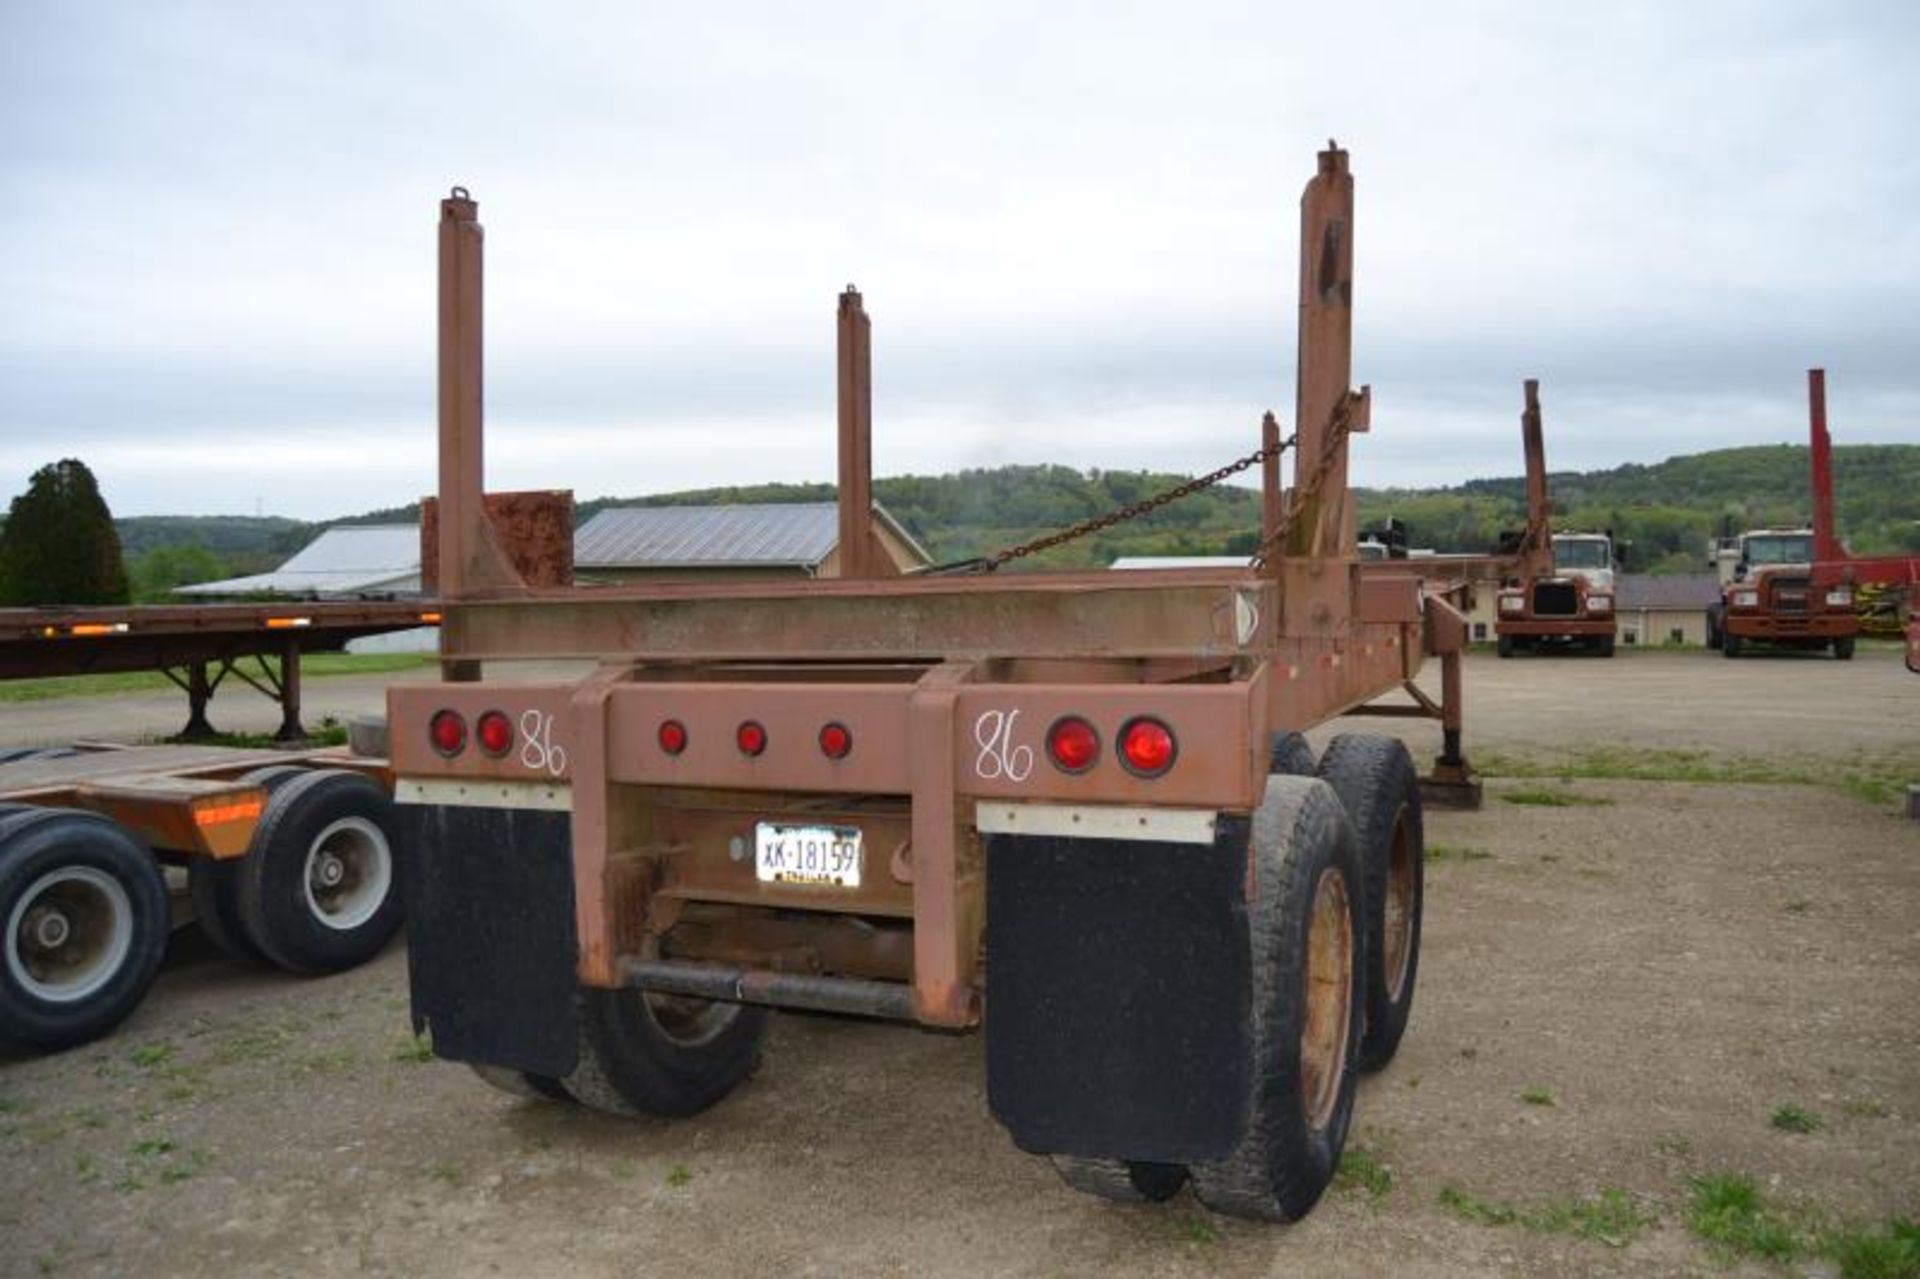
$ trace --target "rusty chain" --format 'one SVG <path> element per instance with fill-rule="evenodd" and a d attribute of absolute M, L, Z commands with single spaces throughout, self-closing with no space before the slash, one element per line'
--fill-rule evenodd
<path fill-rule="evenodd" d="M 1288 537 L 1299 514 L 1315 502 L 1350 432 L 1354 412 L 1365 401 L 1360 393 L 1348 391 L 1335 405 L 1329 417 L 1320 455 L 1304 482 L 1297 486 L 1273 531 L 1263 538 L 1250 558 L 1250 568 L 1261 568 Z"/>
<path fill-rule="evenodd" d="M 1090 518 L 1019 545 L 1004 548 L 991 555 L 939 566 L 928 571 L 935 574 L 993 572 L 1008 562 L 1029 556 L 1141 517 L 1208 488 L 1284 452 L 1295 443 L 1295 437 L 1289 436 L 1270 447 L 1264 447 L 1206 474 L 1099 516 Z"/>

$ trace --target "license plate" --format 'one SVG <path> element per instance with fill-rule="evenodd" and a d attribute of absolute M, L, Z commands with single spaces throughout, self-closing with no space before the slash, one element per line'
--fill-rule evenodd
<path fill-rule="evenodd" d="M 821 885 L 859 888 L 862 868 L 862 831 L 856 827 L 762 823 L 756 825 L 756 874 L 760 882 Z"/>

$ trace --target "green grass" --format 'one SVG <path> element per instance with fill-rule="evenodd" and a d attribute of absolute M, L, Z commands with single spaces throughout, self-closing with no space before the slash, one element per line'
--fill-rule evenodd
<path fill-rule="evenodd" d="M 1886 1118 L 1890 1112 L 1886 1104 L 1870 1099 L 1851 1099 L 1841 1102 L 1841 1113 L 1854 1118 Z"/>
<path fill-rule="evenodd" d="M 398 1042 L 392 1053 L 392 1059 L 399 1062 L 418 1064 L 430 1062 L 434 1059 L 431 1037 L 425 1034 L 416 1034 L 407 1036 Z"/>
<path fill-rule="evenodd" d="M 1201 1214 L 1184 1214 L 1170 1219 L 1170 1228 L 1178 1239 L 1189 1243 L 1210 1245 L 1218 1242 L 1220 1237 L 1218 1228 L 1212 1220 Z"/>
<path fill-rule="evenodd" d="M 1792 1260 L 1803 1248 L 1802 1234 L 1793 1221 L 1768 1205 L 1753 1180 L 1741 1174 L 1722 1174 L 1692 1179 L 1687 1224 L 1694 1234 L 1725 1251 L 1739 1257 L 1761 1257 L 1778 1261 Z"/>
<path fill-rule="evenodd" d="M 1472 846 L 1447 844 L 1434 842 L 1426 845 L 1424 854 L 1426 863 L 1433 864 L 1447 862 L 1471 862 L 1491 859 L 1494 855 L 1487 849 Z"/>
<path fill-rule="evenodd" d="M 1544 1107 L 1552 1107 L 1556 1105 L 1556 1101 L 1551 1091 L 1544 1087 L 1535 1086 L 1525 1089 L 1520 1095 L 1522 1101 L 1529 1105 Z"/>
<path fill-rule="evenodd" d="M 1336 1173 L 1335 1182 L 1339 1187 L 1364 1189 L 1371 1199 L 1380 1199 L 1392 1189 L 1393 1176 L 1390 1168 L 1382 1162 L 1378 1156 L 1361 1146 L 1349 1145 L 1343 1152 Z"/>
<path fill-rule="evenodd" d="M 693 1174 L 689 1166 L 683 1163 L 675 1163 L 669 1169 L 665 1178 L 666 1185 L 672 1188 L 680 1188 L 690 1184 L 693 1178 Z"/>
<path fill-rule="evenodd" d="M 174 690 L 176 686 L 159 671 L 136 671 L 101 675 L 61 676 L 0 682 L 0 703 L 28 702 L 75 697 L 110 696 L 131 693 Z M 438 655 L 409 653 L 375 654 L 315 653 L 302 656 L 301 669 L 302 679 L 389 673 L 410 670 L 437 663 Z"/>
<path fill-rule="evenodd" d="M 1503 802 L 1519 805 L 1552 807 L 1605 806 L 1612 805 L 1615 801 L 1608 798 L 1584 795 L 1568 790 L 1559 790 L 1540 787 L 1533 787 L 1504 792 L 1500 796 Z"/>
<path fill-rule="evenodd" d="M 1782 1104 L 1774 1109 L 1770 1117 L 1770 1124 L 1773 1128 L 1787 1132 L 1801 1134 L 1811 1133 L 1823 1126 L 1819 1114 L 1792 1104 Z"/>
<path fill-rule="evenodd" d="M 1839 1264 L 1841 1279 L 1915 1279 L 1920 1276 L 1920 1227 L 1908 1219 L 1895 1219 L 1880 1231 L 1848 1230 L 1827 1232 L 1821 1236 L 1820 1250 Z"/>
<path fill-rule="evenodd" d="M 1655 1219 L 1624 1190 L 1609 1188 L 1592 1197 L 1556 1199 L 1525 1207 L 1481 1198 L 1452 1185 L 1445 1185 L 1438 1193 L 1439 1202 L 1461 1220 L 1492 1227 L 1515 1225 L 1540 1233 L 1566 1234 L 1615 1247 L 1626 1247 Z"/>
<path fill-rule="evenodd" d="M 131 1057 L 135 1065 L 149 1069 L 162 1065 L 174 1054 L 174 1047 L 169 1043 L 156 1043 L 143 1046 L 134 1050 Z"/>
<path fill-rule="evenodd" d="M 1907 783 L 1920 772 L 1920 751 L 1906 750 L 1835 757 L 1803 756 L 1789 763 L 1749 756 L 1721 756 L 1702 750 L 1595 747 L 1552 756 L 1488 751 L 1477 752 L 1474 765 L 1484 776 L 1523 779 L 1574 779 L 1629 780 L 1702 784 L 1801 785 L 1829 788 L 1876 806 L 1889 806 L 1903 799 Z"/>

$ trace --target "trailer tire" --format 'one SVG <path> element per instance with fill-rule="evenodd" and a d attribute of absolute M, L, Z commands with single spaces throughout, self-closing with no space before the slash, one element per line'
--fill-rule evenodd
<path fill-rule="evenodd" d="M 1074 1190 L 1116 1202 L 1157 1203 L 1171 1198 L 1188 1180 L 1188 1171 L 1183 1165 L 1127 1160 L 1077 1157 L 1057 1154 L 1050 1157 L 1053 1165 L 1065 1183 Z"/>
<path fill-rule="evenodd" d="M 128 830 L 100 815 L 69 810 L 41 810 L 0 818 L 0 949 L 0 1038 L 40 1049 L 59 1049 L 95 1039 L 122 1021 L 138 1005 L 157 975 L 168 941 L 170 920 L 165 880 L 149 848 Z"/>
<path fill-rule="evenodd" d="M 545 1102 L 572 1102 L 573 1098 L 559 1081 L 546 1076 L 502 1066 L 474 1062 L 467 1065 L 479 1079 L 498 1090 L 523 1099 Z"/>
<path fill-rule="evenodd" d="M 190 895 L 197 924 L 202 934 L 218 949 L 237 963 L 258 966 L 270 962 L 262 951 L 250 940 L 241 918 L 238 898 L 239 860 L 195 856 L 188 866 Z M 243 783 L 258 784 L 270 795 L 282 785 L 309 770 L 294 765 L 269 765 L 246 772 L 238 780 Z"/>
<path fill-rule="evenodd" d="M 1706 612 L 1706 645 L 1708 649 L 1717 650 L 1722 649 L 1724 637 L 1722 613 L 1718 607 L 1711 607 Z"/>
<path fill-rule="evenodd" d="M 1856 646 L 1856 639 L 1851 636 L 1834 638 L 1833 645 L 1834 656 L 1838 660 L 1845 661 L 1850 660 L 1854 657 Z"/>
<path fill-rule="evenodd" d="M 1408 1023 L 1416 986 L 1424 906 L 1424 825 L 1417 771 L 1404 743 L 1395 738 L 1370 734 L 1337 735 L 1321 759 L 1319 775 L 1340 798 L 1351 824 L 1364 889 L 1365 1025 L 1358 1056 L 1358 1069 L 1367 1073 L 1384 1067 L 1395 1053 Z"/>
<path fill-rule="evenodd" d="M 1334 1175 L 1351 1118 L 1365 987 L 1361 880 L 1350 825 L 1339 798 L 1319 779 L 1269 777 L 1264 801 L 1253 817 L 1250 854 L 1254 897 L 1247 905 L 1252 984 L 1249 1088 L 1246 1130 L 1235 1150 L 1223 1159 L 1191 1165 L 1196 1195 L 1210 1209 L 1227 1215 L 1280 1222 L 1296 1220 L 1312 1208 Z"/>
<path fill-rule="evenodd" d="M 1614 636 L 1609 635 L 1596 640 L 1595 651 L 1600 658 L 1614 658 L 1616 649 L 1616 641 Z"/>
<path fill-rule="evenodd" d="M 1721 648 L 1724 657 L 1728 659 L 1735 659 L 1740 656 L 1743 645 L 1742 637 L 1736 635 L 1723 633 Z"/>
<path fill-rule="evenodd" d="M 687 1117 L 705 1110 L 725 1097 L 757 1069 L 771 1018 L 766 1007 L 655 995 L 632 989 L 608 990 L 582 987 L 579 997 L 581 1036 L 579 1065 L 563 1084 L 570 1095 L 591 1108 L 623 1116 Z"/>
<path fill-rule="evenodd" d="M 1310 777 L 1316 775 L 1316 757 L 1304 734 L 1297 731 L 1278 731 L 1272 735 L 1269 773 Z"/>
<path fill-rule="evenodd" d="M 371 958 L 390 941 L 402 921 L 397 861 L 397 824 L 390 799 L 376 784 L 352 772 L 322 769 L 280 782 L 272 791 L 245 857 L 238 862 L 238 915 L 248 939 L 272 962 L 293 973 L 326 973 L 353 967 Z"/>

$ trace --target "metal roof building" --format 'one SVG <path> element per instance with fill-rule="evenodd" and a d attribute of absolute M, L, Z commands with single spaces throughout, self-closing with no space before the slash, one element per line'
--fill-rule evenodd
<path fill-rule="evenodd" d="M 340 526 L 325 530 L 319 537 L 272 572 L 175 588 L 176 595 L 200 598 L 263 594 L 305 598 L 349 597 L 372 595 L 417 594 L 420 590 L 421 545 L 419 528 L 413 524 L 393 525 Z"/>
<path fill-rule="evenodd" d="M 600 511 L 576 532 L 574 566 L 583 576 L 624 580 L 726 570 L 727 576 L 835 576 L 838 562 L 838 514 L 834 503 L 618 508 Z M 892 516 L 876 504 L 874 530 L 900 571 L 931 563 L 929 555 Z"/>

